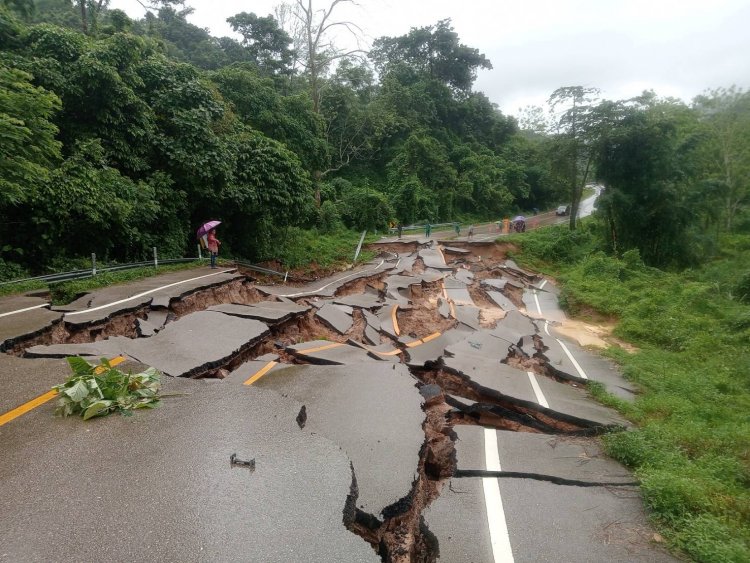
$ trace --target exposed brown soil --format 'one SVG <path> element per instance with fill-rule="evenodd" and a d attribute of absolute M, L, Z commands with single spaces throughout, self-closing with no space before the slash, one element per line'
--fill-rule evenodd
<path fill-rule="evenodd" d="M 251 304 L 269 300 L 259 292 L 246 280 L 237 279 L 224 284 L 198 290 L 190 294 L 177 299 L 173 299 L 170 303 L 170 309 L 178 318 L 197 311 L 204 310 L 215 305 L 228 303 Z"/>
<path fill-rule="evenodd" d="M 416 307 L 410 310 L 403 310 L 399 309 L 397 313 L 397 319 L 401 334 L 409 336 L 413 338 L 420 339 L 430 335 L 436 332 L 444 332 L 456 325 L 455 319 L 447 319 L 441 316 L 436 308 L 429 309 L 425 307 Z"/>
<path fill-rule="evenodd" d="M 400 242 L 394 241 L 382 243 L 373 243 L 364 245 L 364 248 L 370 251 L 377 252 L 387 252 L 403 254 L 404 253 L 414 252 L 418 250 L 420 246 L 416 240 L 404 241 Z"/>
<path fill-rule="evenodd" d="M 367 291 L 368 286 L 379 291 L 381 287 L 384 288 L 383 280 L 388 274 L 386 272 L 375 275 L 360 278 L 344 284 L 335 291 L 335 297 L 342 297 L 362 294 Z"/>

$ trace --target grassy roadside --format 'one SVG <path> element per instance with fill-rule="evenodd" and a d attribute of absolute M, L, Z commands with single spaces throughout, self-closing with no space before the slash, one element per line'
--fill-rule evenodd
<path fill-rule="evenodd" d="M 621 365 L 625 376 L 639 385 L 643 392 L 633 404 L 610 400 L 600 389 L 593 392 L 638 425 L 637 430 L 612 434 L 604 438 L 608 453 L 633 469 L 641 484 L 644 499 L 655 525 L 671 545 L 696 561 L 725 562 L 750 561 L 750 304 L 740 299 L 750 268 L 750 236 L 735 236 L 724 241 L 725 254 L 701 269 L 677 274 L 663 272 L 643 265 L 636 252 L 626 253 L 620 261 L 596 251 L 596 238 L 584 229 L 573 234 L 561 227 L 549 227 L 517 238 L 523 249 L 516 259 L 524 264 L 558 276 L 562 286 L 561 303 L 572 316 L 592 320 L 603 317 L 618 320 L 614 335 L 638 347 L 636 354 L 613 348 L 606 353 Z"/>
<path fill-rule="evenodd" d="M 331 234 L 320 234 L 314 231 L 295 230 L 285 241 L 279 241 L 278 252 L 278 260 L 283 268 L 292 269 L 305 273 L 339 269 L 352 263 L 355 250 L 361 234 L 348 231 Z M 180 264 L 160 265 L 157 270 L 150 266 L 141 268 L 116 272 L 99 272 L 95 277 L 49 284 L 45 282 L 34 281 L 0 286 L 0 296 L 24 293 L 31 291 L 49 291 L 53 304 L 58 305 L 68 304 L 82 294 L 103 287 L 133 281 L 169 272 L 193 268 L 206 265 L 207 260 Z M 374 258 L 375 253 L 362 249 L 356 263 L 366 262 Z M 371 234 L 366 237 L 364 244 L 378 240 L 379 236 Z M 231 262 L 231 258 L 223 259 L 219 260 Z"/>

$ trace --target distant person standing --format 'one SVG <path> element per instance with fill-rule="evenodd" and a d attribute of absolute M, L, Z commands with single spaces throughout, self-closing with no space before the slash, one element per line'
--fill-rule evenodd
<path fill-rule="evenodd" d="M 475 226 L 471 225 L 468 230 L 468 240 L 472 240 L 474 233 L 474 227 Z"/>
<path fill-rule="evenodd" d="M 403 226 L 401 222 L 399 222 L 398 225 L 397 229 L 398 231 L 398 239 L 401 239 L 402 237 Z"/>
<path fill-rule="evenodd" d="M 454 223 L 454 229 L 457 237 L 458 236 L 460 235 L 460 224 L 457 222 Z"/>
<path fill-rule="evenodd" d="M 431 235 L 431 225 L 428 221 L 425 226 L 425 235 L 428 239 Z"/>
<path fill-rule="evenodd" d="M 211 229 L 208 234 L 207 241 L 207 247 L 210 253 L 210 266 L 213 270 L 217 268 L 216 263 L 219 247 L 221 243 L 216 237 L 216 229 Z"/>

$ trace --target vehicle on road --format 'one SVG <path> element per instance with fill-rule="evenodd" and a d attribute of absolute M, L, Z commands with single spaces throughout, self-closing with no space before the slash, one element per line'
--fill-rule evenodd
<path fill-rule="evenodd" d="M 569 206 L 564 205 L 560 205 L 556 210 L 556 212 L 555 212 L 557 216 L 564 216 L 569 214 Z"/>

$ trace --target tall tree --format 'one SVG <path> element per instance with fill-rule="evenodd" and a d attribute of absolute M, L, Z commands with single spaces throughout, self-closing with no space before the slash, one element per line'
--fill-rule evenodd
<path fill-rule="evenodd" d="M 694 105 L 705 128 L 707 140 L 704 146 L 708 167 L 706 171 L 709 176 L 723 184 L 724 192 L 723 212 L 725 220 L 725 229 L 732 231 L 735 216 L 742 205 L 747 203 L 750 198 L 750 93 L 734 87 L 713 90 L 695 98 Z"/>
<path fill-rule="evenodd" d="M 395 65 L 405 64 L 451 87 L 455 92 L 469 93 L 479 69 L 492 69 L 492 63 L 476 49 L 460 43 L 458 36 L 452 28 L 450 19 L 440 21 L 434 26 L 419 28 L 412 28 L 408 34 L 400 37 L 385 37 L 375 40 L 369 57 L 374 61 L 376 70 L 382 75 Z"/>
<path fill-rule="evenodd" d="M 313 0 L 296 0 L 293 6 L 292 14 L 299 24 L 298 28 L 303 35 L 301 58 L 302 65 L 308 78 L 310 93 L 313 104 L 313 108 L 316 113 L 320 113 L 320 105 L 322 82 L 323 76 L 332 63 L 343 58 L 365 54 L 363 48 L 343 49 L 336 46 L 331 37 L 332 31 L 342 28 L 347 31 L 359 46 L 362 29 L 352 21 L 334 20 L 334 12 L 342 5 L 355 5 L 355 0 L 332 0 L 326 8 L 316 9 L 313 5 Z"/>
<path fill-rule="evenodd" d="M 593 146 L 596 139 L 598 114 L 594 110 L 594 102 L 599 93 L 598 89 L 579 86 L 560 87 L 552 93 L 548 101 L 551 111 L 556 114 L 555 135 L 558 146 L 557 161 L 562 170 L 562 176 L 566 178 L 570 196 L 571 207 L 569 224 L 571 230 L 575 230 L 577 216 L 585 184 L 590 176 L 593 154 Z"/>
<path fill-rule="evenodd" d="M 253 13 L 241 12 L 227 19 L 234 31 L 243 36 L 242 44 L 247 49 L 250 60 L 254 61 L 260 69 L 271 74 L 278 73 L 288 74 L 292 72 L 291 68 L 293 53 L 290 47 L 292 39 L 279 25 L 276 19 L 272 16 L 260 17 Z"/>

